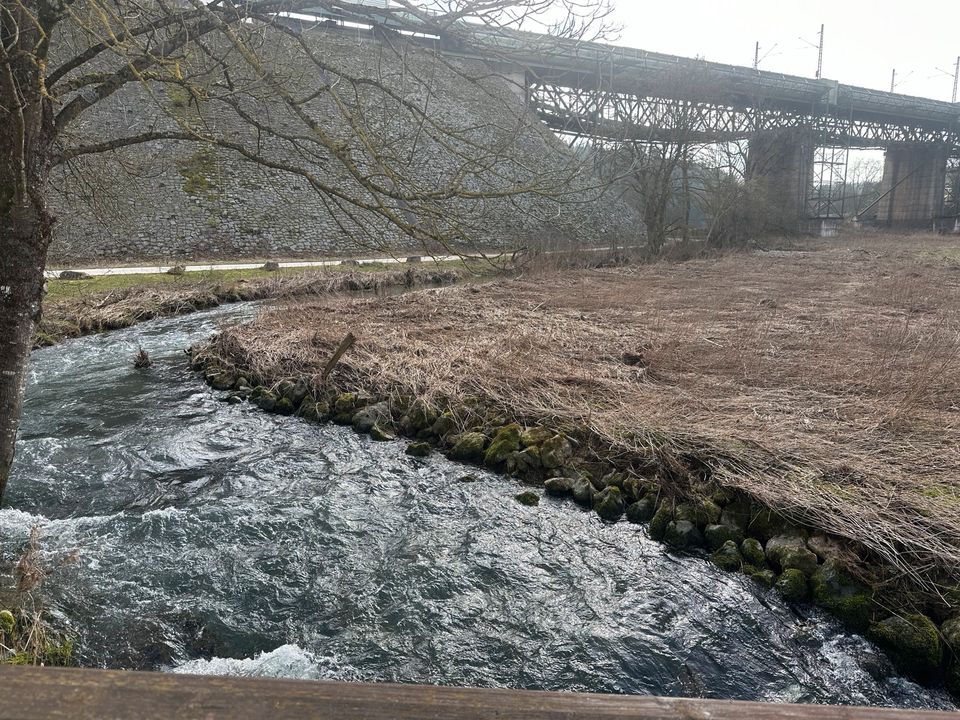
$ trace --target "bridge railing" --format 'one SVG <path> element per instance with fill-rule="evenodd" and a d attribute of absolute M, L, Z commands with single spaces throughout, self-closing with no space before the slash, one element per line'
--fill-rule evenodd
<path fill-rule="evenodd" d="M 0 670 L 0 720 L 128 720 L 194 720 L 284 720 L 288 719 L 339 720 L 603 720 L 607 719 L 654 720 L 923 720 L 958 720 L 960 714 L 890 709 L 762 704 L 712 700 L 531 692 L 496 689 L 466 689 L 445 687 L 375 684 L 354 684 L 268 679 L 66 669 L 5 667 Z"/>

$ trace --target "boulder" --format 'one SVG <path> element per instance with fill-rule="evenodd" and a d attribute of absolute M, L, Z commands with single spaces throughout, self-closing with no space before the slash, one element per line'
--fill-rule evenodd
<path fill-rule="evenodd" d="M 615 471 L 613 471 L 603 476 L 600 481 L 601 489 L 608 487 L 615 487 L 623 493 L 625 489 L 626 476 L 622 473 Z"/>
<path fill-rule="evenodd" d="M 663 541 L 665 537 L 667 526 L 673 521 L 674 515 L 672 503 L 666 500 L 662 500 L 650 521 L 648 532 L 651 539 L 658 541 Z"/>
<path fill-rule="evenodd" d="M 723 524 L 738 527 L 745 532 L 751 517 L 751 509 L 749 501 L 743 498 L 739 498 L 723 507 L 719 524 Z"/>
<path fill-rule="evenodd" d="M 219 391 L 225 391 L 233 388 L 236 383 L 236 375 L 228 372 L 223 372 L 212 376 L 209 381 L 212 388 Z"/>
<path fill-rule="evenodd" d="M 389 404 L 386 402 L 380 402 L 375 404 L 364 407 L 355 412 L 351 419 L 351 423 L 355 431 L 359 433 L 369 433 L 375 425 L 388 426 L 392 420 Z"/>
<path fill-rule="evenodd" d="M 776 536 L 767 540 L 765 547 L 766 558 L 776 567 L 782 567 L 782 559 L 785 554 L 789 552 L 806 551 L 805 539 L 797 535 L 783 535 Z M 814 566 L 817 560 L 814 556 Z"/>
<path fill-rule="evenodd" d="M 90 279 L 91 276 L 89 274 L 79 271 L 66 270 L 59 273 L 58 278 L 64 280 L 79 280 Z"/>
<path fill-rule="evenodd" d="M 443 413 L 435 421 L 431 428 L 431 432 L 437 437 L 442 439 L 448 435 L 456 432 L 458 427 L 452 414 L 448 413 Z"/>
<path fill-rule="evenodd" d="M 668 523 L 664 533 L 664 542 L 672 547 L 676 549 L 687 549 L 703 546 L 703 537 L 696 525 L 687 520 L 676 520 Z"/>
<path fill-rule="evenodd" d="M 523 430 L 520 436 L 520 443 L 523 448 L 541 445 L 554 436 L 555 433 L 548 429 L 543 427 L 534 427 Z"/>
<path fill-rule="evenodd" d="M 287 416 L 295 414 L 296 409 L 291 401 L 287 397 L 282 397 L 275 401 L 275 405 L 273 411 L 278 414 Z"/>
<path fill-rule="evenodd" d="M 289 399 L 295 406 L 299 407 L 309 394 L 309 388 L 305 380 L 299 379 L 293 382 L 286 382 L 282 383 L 279 389 L 281 395 Z"/>
<path fill-rule="evenodd" d="M 656 499 L 653 494 L 649 494 L 636 502 L 629 505 L 626 510 L 626 514 L 628 521 L 638 524 L 650 521 L 656 510 Z"/>
<path fill-rule="evenodd" d="M 0 611 L 0 634 L 9 635 L 15 630 L 16 624 L 16 619 L 14 615 L 10 610 L 5 609 Z"/>
<path fill-rule="evenodd" d="M 834 540 L 822 534 L 813 534 L 807 541 L 807 547 L 817 555 L 822 560 L 838 557 L 842 551 L 841 546 Z"/>
<path fill-rule="evenodd" d="M 607 521 L 614 522 L 620 519 L 625 510 L 625 504 L 620 489 L 614 486 L 610 486 L 593 495 L 593 508 L 602 519 Z"/>
<path fill-rule="evenodd" d="M 427 442 L 418 441 L 409 444 L 406 449 L 406 454 L 415 457 L 427 457 L 432 451 L 432 446 Z"/>
<path fill-rule="evenodd" d="M 676 519 L 690 522 L 700 528 L 705 527 L 706 525 L 718 523 L 722 512 L 720 507 L 710 500 L 698 500 L 682 503 L 676 507 Z"/>
<path fill-rule="evenodd" d="M 525 491 L 516 495 L 515 498 L 520 504 L 527 506 L 535 506 L 539 505 L 540 497 L 538 493 L 531 491 Z"/>
<path fill-rule="evenodd" d="M 183 276 L 186 272 L 186 268 L 182 265 L 176 265 L 169 268 L 165 273 L 172 276 Z"/>
<path fill-rule="evenodd" d="M 408 256 L 405 260 L 406 263 L 418 263 L 422 262 L 422 257 L 420 256 Z"/>
<path fill-rule="evenodd" d="M 743 540 L 743 532 L 735 526 L 718 524 L 711 524 L 706 526 L 704 533 L 704 537 L 708 547 L 712 550 L 717 550 L 724 546 L 727 542 L 733 542 L 736 548 Z"/>
<path fill-rule="evenodd" d="M 850 577 L 843 569 L 838 560 L 830 558 L 818 567 L 811 577 L 811 586 L 814 603 L 834 615 L 847 625 L 858 631 L 866 630 L 870 622 L 873 607 L 872 594 L 869 588 Z"/>
<path fill-rule="evenodd" d="M 370 436 L 374 441 L 383 442 L 391 441 L 396 439 L 396 436 L 391 432 L 383 427 L 379 424 L 375 424 L 370 431 Z"/>
<path fill-rule="evenodd" d="M 808 599 L 809 591 L 807 576 L 800 570 L 791 568 L 784 571 L 777 580 L 774 587 L 787 602 L 798 603 L 804 602 Z"/>
<path fill-rule="evenodd" d="M 766 558 L 763 547 L 759 541 L 754 538 L 746 538 L 741 542 L 740 550 L 745 562 L 759 569 L 764 567 Z"/>
<path fill-rule="evenodd" d="M 508 472 L 519 475 L 525 475 L 540 469 L 541 465 L 539 449 L 534 446 L 521 451 L 511 453 L 507 458 L 506 467 Z"/>
<path fill-rule="evenodd" d="M 960 659 L 960 616 L 956 616 L 942 623 L 941 630 L 941 635 L 947 648 L 949 648 L 955 658 Z"/>
<path fill-rule="evenodd" d="M 434 408 L 419 398 L 412 405 L 401 422 L 403 429 L 409 434 L 414 435 L 424 430 L 431 429 L 438 420 L 440 416 Z"/>
<path fill-rule="evenodd" d="M 469 432 L 459 435 L 449 453 L 449 457 L 454 460 L 464 462 L 474 462 L 479 463 L 483 461 L 488 441 L 487 437 L 483 433 L 475 432 Z"/>
<path fill-rule="evenodd" d="M 263 270 L 270 272 L 275 272 L 280 270 L 280 264 L 275 261 L 267 261 L 262 267 Z"/>
<path fill-rule="evenodd" d="M 542 443 L 540 455 L 543 467 L 549 469 L 557 469 L 561 468 L 568 463 L 571 458 L 573 453 L 571 444 L 567 438 L 561 435 L 555 435 Z"/>
<path fill-rule="evenodd" d="M 270 391 L 264 388 L 258 388 L 252 398 L 256 405 L 261 409 L 267 412 L 273 412 L 277 404 L 277 396 Z"/>
<path fill-rule="evenodd" d="M 572 479 L 572 494 L 575 502 L 582 506 L 589 508 L 593 506 L 593 497 L 596 491 L 590 481 L 582 475 L 578 475 Z"/>
<path fill-rule="evenodd" d="M 920 614 L 910 614 L 903 616 L 895 616 L 878 623 L 870 623 L 868 637 L 888 652 L 891 658 L 900 671 L 922 679 L 929 678 L 939 669 L 942 658 L 942 650 L 938 628 L 927 616 Z"/>
<path fill-rule="evenodd" d="M 555 497 L 566 497 L 571 495 L 573 491 L 573 479 L 566 477 L 555 477 L 547 480 L 544 484 L 545 489 L 548 495 Z"/>
<path fill-rule="evenodd" d="M 350 392 L 344 392 L 339 395 L 334 402 L 333 415 L 334 421 L 342 425 L 352 424 L 352 419 L 355 412 L 362 406 L 358 394 Z"/>
<path fill-rule="evenodd" d="M 506 464 L 507 459 L 511 454 L 519 451 L 521 428 L 516 424 L 510 424 L 500 429 L 495 435 L 484 455 L 484 463 L 489 467 L 495 469 L 502 469 Z"/>
<path fill-rule="evenodd" d="M 316 421 L 323 421 L 330 415 L 330 407 L 328 403 L 324 401 L 318 401 L 313 398 L 309 398 L 300 405 L 299 414 L 306 419 Z"/>
<path fill-rule="evenodd" d="M 742 565 L 742 559 L 736 543 L 732 540 L 728 540 L 710 556 L 711 561 L 719 567 L 724 570 L 732 572 L 740 569 Z"/>
<path fill-rule="evenodd" d="M 818 566 L 818 559 L 815 553 L 807 549 L 790 549 L 788 548 L 781 553 L 779 557 L 780 565 L 782 569 L 798 569 L 809 577 L 815 572 Z"/>
<path fill-rule="evenodd" d="M 777 579 L 776 574 L 772 571 L 768 569 L 760 569 L 749 566 L 744 566 L 745 571 L 749 577 L 769 589 L 774 587 Z"/>

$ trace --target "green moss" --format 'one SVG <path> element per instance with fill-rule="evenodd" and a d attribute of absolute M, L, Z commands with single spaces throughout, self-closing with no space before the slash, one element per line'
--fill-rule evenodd
<path fill-rule="evenodd" d="M 665 500 L 660 503 L 650 522 L 648 531 L 651 539 L 658 541 L 662 541 L 666 534 L 667 526 L 673 521 L 674 515 L 672 503 Z"/>
<path fill-rule="evenodd" d="M 829 559 L 812 574 L 811 585 L 814 602 L 857 631 L 865 631 L 869 625 L 873 608 L 873 602 L 869 588 L 853 580 L 834 559 Z"/>
<path fill-rule="evenodd" d="M 625 508 L 625 503 L 621 492 L 619 488 L 613 486 L 609 486 L 594 495 L 592 500 L 593 508 L 602 519 L 612 522 L 616 521 L 624 514 Z"/>
<path fill-rule="evenodd" d="M 709 548 L 713 550 L 717 550 L 724 546 L 727 542 L 732 541 L 736 547 L 743 539 L 743 532 L 737 526 L 717 524 L 709 524 L 704 531 L 704 536 Z"/>
<path fill-rule="evenodd" d="M 711 561 L 719 567 L 724 570 L 732 572 L 741 569 L 742 559 L 740 553 L 735 542 L 731 540 L 728 540 L 710 556 Z"/>
<path fill-rule="evenodd" d="M 742 555 L 747 563 L 758 568 L 763 568 L 766 562 L 766 558 L 762 544 L 754 538 L 747 538 L 741 543 L 740 550 Z"/>
<path fill-rule="evenodd" d="M 413 442 L 408 445 L 406 451 L 407 455 L 415 457 L 426 457 L 432 452 L 432 446 L 427 442 Z"/>
<path fill-rule="evenodd" d="M 535 506 L 539 505 L 540 497 L 538 493 L 531 491 L 526 491 L 516 495 L 515 498 L 520 504 L 527 506 Z"/>
<path fill-rule="evenodd" d="M 744 565 L 743 570 L 750 578 L 768 588 L 773 588 L 777 579 L 776 575 L 772 570 L 759 568 L 748 565 Z"/>
<path fill-rule="evenodd" d="M 2 610 L 0 613 L 0 632 L 6 635 L 10 635 L 14 630 L 16 626 L 16 619 L 12 612 L 8 610 Z"/>
<path fill-rule="evenodd" d="M 484 434 L 477 432 L 470 432 L 460 435 L 449 454 L 451 459 L 463 462 L 481 462 L 483 459 L 488 440 Z"/>
<path fill-rule="evenodd" d="M 777 580 L 774 587 L 786 601 L 797 603 L 804 602 L 808 599 L 809 591 L 807 576 L 799 569 L 792 568 L 784 571 Z"/>
<path fill-rule="evenodd" d="M 189 195 L 212 198 L 220 194 L 214 178 L 218 175 L 218 164 L 216 154 L 212 147 L 203 146 L 187 158 L 176 159 L 175 163 L 180 174 L 184 178 L 183 189 Z"/>
<path fill-rule="evenodd" d="M 702 500 L 683 503 L 677 506 L 676 511 L 676 516 L 677 520 L 687 521 L 701 528 L 718 522 L 722 512 L 720 507 L 710 500 Z"/>
<path fill-rule="evenodd" d="M 555 434 L 548 429 L 543 427 L 532 427 L 521 432 L 520 439 L 520 444 L 524 447 L 540 446 Z"/>
<path fill-rule="evenodd" d="M 511 424 L 500 429 L 495 436 L 484 456 L 484 461 L 487 466 L 496 469 L 502 468 L 510 455 L 520 449 L 520 443 L 521 427 L 516 424 Z"/>
<path fill-rule="evenodd" d="M 919 678 L 928 678 L 939 669 L 942 658 L 942 650 L 937 626 L 927 616 L 920 614 L 911 614 L 901 617 L 895 616 L 878 623 L 871 623 L 868 634 L 871 639 L 887 651 L 893 661 L 901 671 Z"/>

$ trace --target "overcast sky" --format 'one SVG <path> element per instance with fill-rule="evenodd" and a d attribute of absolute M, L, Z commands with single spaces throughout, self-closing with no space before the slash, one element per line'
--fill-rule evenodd
<path fill-rule="evenodd" d="M 760 42 L 761 69 L 813 77 L 816 71 L 818 35 L 821 23 L 826 25 L 823 77 L 846 83 L 889 91 L 892 69 L 897 68 L 897 92 L 949 101 L 952 94 L 953 74 L 960 49 L 960 0 L 876 0 L 868 3 L 863 0 L 656 0 L 614 0 L 617 20 L 623 27 L 619 44 L 650 50 L 726 63 L 752 66 L 756 41 Z"/>

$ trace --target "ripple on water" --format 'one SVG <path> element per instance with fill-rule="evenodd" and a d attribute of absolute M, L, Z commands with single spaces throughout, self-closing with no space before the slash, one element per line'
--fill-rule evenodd
<path fill-rule="evenodd" d="M 742 576 L 722 573 L 705 560 L 673 557 L 629 523 L 604 524 L 594 515 L 546 498 L 537 509 L 516 505 L 514 482 L 478 471 L 479 483 L 459 484 L 464 469 L 438 456 L 423 460 L 406 457 L 400 443 L 374 443 L 343 428 L 323 427 L 223 403 L 188 371 L 182 349 L 213 331 L 223 319 L 243 317 L 250 309 L 230 308 L 74 341 L 35 353 L 19 456 L 10 487 L 10 509 L 0 511 L 1 548 L 8 557 L 38 523 L 51 555 L 79 550 L 79 561 L 56 572 L 48 581 L 49 602 L 74 624 L 84 663 L 99 666 L 331 679 L 344 679 L 950 708 L 947 696 L 896 677 L 884 657 L 862 639 L 851 637 L 818 613 L 802 616 Z M 152 370 L 134 371 L 129 358 L 139 344 L 155 359 Z"/>

